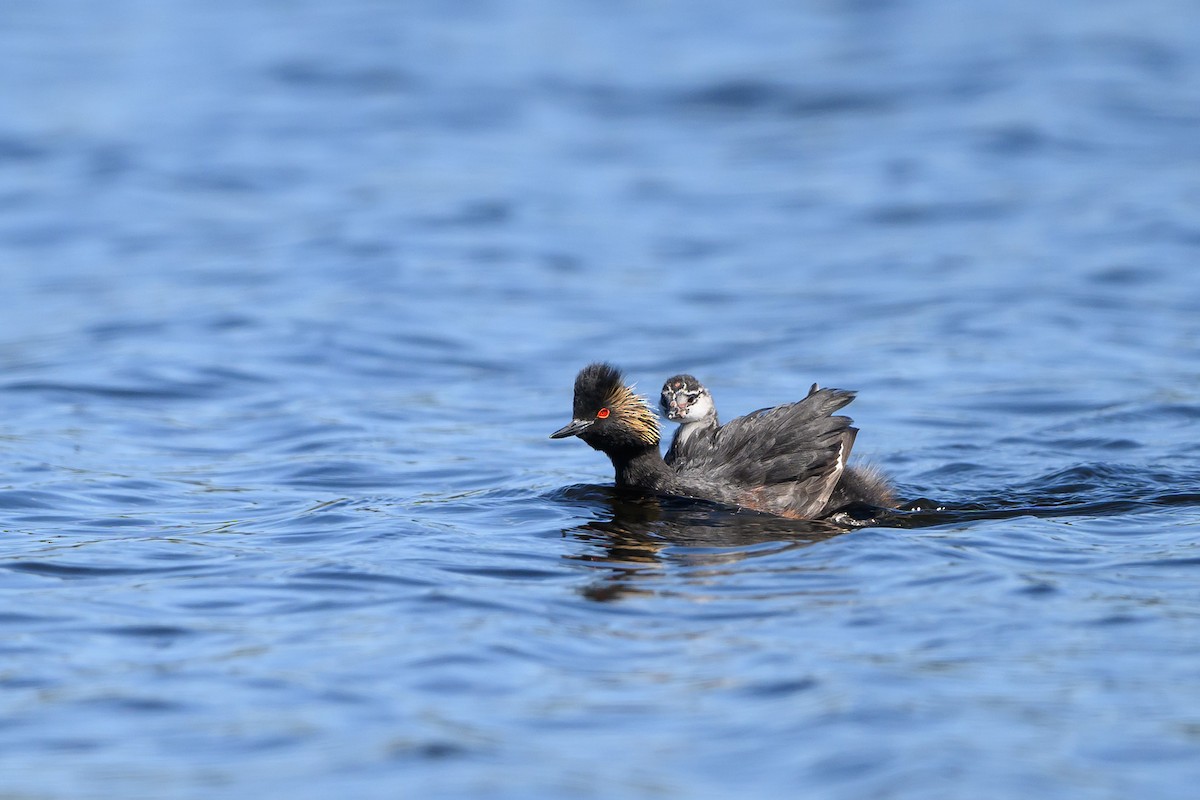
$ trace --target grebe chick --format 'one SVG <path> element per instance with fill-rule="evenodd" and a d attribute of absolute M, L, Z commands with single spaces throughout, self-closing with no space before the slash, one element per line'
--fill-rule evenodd
<path fill-rule="evenodd" d="M 575 383 L 572 422 L 550 435 L 552 439 L 578 436 L 591 447 L 608 455 L 614 467 L 616 484 L 661 493 L 716 501 L 792 518 L 811 519 L 832 515 L 843 507 L 842 498 L 836 491 L 856 433 L 848 417 L 833 414 L 853 400 L 853 392 L 821 388 L 799 402 L 759 411 L 734 420 L 720 428 L 713 447 L 684 463 L 668 466 L 659 452 L 660 435 L 656 416 L 646 401 L 625 384 L 622 374 L 612 365 L 596 362 L 579 371 Z"/>
<path fill-rule="evenodd" d="M 679 424 L 665 458 L 666 463 L 673 466 L 686 461 L 698 454 L 711 449 L 720 425 L 716 408 L 710 392 L 700 381 L 690 374 L 680 374 L 670 378 L 664 383 L 660 397 L 660 408 L 666 418 Z M 818 392 L 819 385 L 813 382 L 808 395 Z"/>
<path fill-rule="evenodd" d="M 665 458 L 666 463 L 673 466 L 687 463 L 694 455 L 711 449 L 719 424 L 716 408 L 706 387 L 690 374 L 679 374 L 668 379 L 663 385 L 660 396 L 660 408 L 668 420 L 679 423 Z"/>
<path fill-rule="evenodd" d="M 716 408 L 710 392 L 700 381 L 690 374 L 680 374 L 668 379 L 661 390 L 660 406 L 667 419 L 680 423 L 665 459 L 666 463 L 678 469 L 686 465 L 694 463 L 717 447 L 721 432 Z M 831 505 L 838 507 L 859 503 L 886 508 L 893 508 L 897 505 L 894 493 L 886 478 L 871 466 L 845 466 L 831 498 Z M 817 383 L 812 383 L 808 393 L 808 398 L 821 391 Z M 849 440 L 853 445 L 853 434 Z"/>

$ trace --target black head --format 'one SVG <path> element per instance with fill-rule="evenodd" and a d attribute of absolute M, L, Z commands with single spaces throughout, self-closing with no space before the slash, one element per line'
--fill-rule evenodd
<path fill-rule="evenodd" d="M 575 382 L 572 422 L 552 434 L 550 438 L 578 436 L 594 448 L 608 452 L 659 446 L 659 431 L 655 415 L 645 401 L 626 385 L 620 371 L 608 363 L 592 363 L 579 372 Z"/>

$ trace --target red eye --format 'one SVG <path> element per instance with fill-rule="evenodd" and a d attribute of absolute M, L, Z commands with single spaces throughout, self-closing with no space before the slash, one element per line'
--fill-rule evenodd
<path fill-rule="evenodd" d="M 599 419 L 605 419 L 609 416 L 610 412 L 608 408 L 602 408 L 597 412 L 596 417 Z"/>

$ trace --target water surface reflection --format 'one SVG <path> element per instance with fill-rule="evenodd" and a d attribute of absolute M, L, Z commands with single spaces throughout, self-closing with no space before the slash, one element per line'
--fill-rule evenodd
<path fill-rule="evenodd" d="M 683 498 L 649 496 L 639 492 L 611 487 L 578 485 L 561 490 L 560 498 L 597 508 L 600 518 L 564 530 L 564 534 L 589 545 L 593 548 L 567 557 L 602 569 L 604 577 L 582 590 L 587 598 L 606 602 L 632 594 L 654 594 L 644 585 L 647 579 L 660 577 L 669 569 L 680 569 L 690 577 L 708 580 L 727 572 L 714 568 L 756 557 L 809 546 L 854 530 L 818 520 L 795 520 Z"/>

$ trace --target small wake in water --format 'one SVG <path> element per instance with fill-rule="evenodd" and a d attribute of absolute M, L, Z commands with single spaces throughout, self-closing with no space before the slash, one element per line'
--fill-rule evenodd
<path fill-rule="evenodd" d="M 1052 472 L 1034 480 L 1012 485 L 996 492 L 982 495 L 972 500 L 944 503 L 922 497 L 907 502 L 898 510 L 879 520 L 879 524 L 895 527 L 915 528 L 982 520 L 995 520 L 1029 516 L 1042 518 L 1111 516 L 1170 507 L 1200 505 L 1200 476 L 1163 468 L 1130 466 L 1117 464 L 1082 464 Z"/>
<path fill-rule="evenodd" d="M 683 545 L 734 547 L 747 544 L 784 539 L 820 540 L 865 527 L 923 528 L 983 520 L 1000 520 L 1021 517 L 1047 518 L 1112 516 L 1173 507 L 1200 505 L 1200 477 L 1164 468 L 1130 466 L 1115 464 L 1082 464 L 1052 472 L 1046 475 L 966 500 L 946 502 L 934 500 L 909 487 L 901 487 L 901 496 L 914 497 L 895 510 L 855 509 L 832 520 L 794 520 L 691 498 L 655 496 L 611 486 L 573 485 L 548 493 L 545 499 L 598 509 L 602 516 L 583 526 L 589 530 L 654 536 Z"/>
<path fill-rule="evenodd" d="M 600 578 L 581 589 L 583 596 L 604 603 L 634 594 L 693 591 L 682 587 L 692 578 L 703 581 L 720 572 L 723 581 L 734 581 L 735 563 L 804 548 L 847 535 L 869 535 L 872 528 L 888 540 L 889 558 L 921 558 L 917 555 L 900 555 L 890 542 L 910 531 L 969 525 L 976 522 L 1024 518 L 1082 518 L 1115 517 L 1189 506 L 1200 506 L 1200 486 L 1194 476 L 1169 469 L 1108 464 L 1083 464 L 1047 473 L 1043 476 L 954 502 L 937 502 L 903 485 L 900 496 L 917 497 L 896 510 L 864 509 L 863 519 L 793 520 L 689 498 L 652 496 L 637 491 L 602 485 L 572 485 L 544 494 L 544 501 L 578 507 L 582 520 L 561 532 L 585 546 L 567 558 L 600 570 Z M 864 542 L 860 557 L 870 559 L 879 557 L 879 540 Z M 1052 545 L 1035 557 L 1040 559 L 1061 557 Z M 999 543 L 990 535 L 978 544 L 983 552 Z"/>

